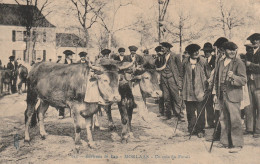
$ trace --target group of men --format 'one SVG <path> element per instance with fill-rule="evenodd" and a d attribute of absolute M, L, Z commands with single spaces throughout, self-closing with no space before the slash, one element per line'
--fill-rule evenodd
<path fill-rule="evenodd" d="M 238 152 L 243 146 L 243 134 L 249 134 L 253 134 L 254 137 L 260 137 L 260 133 L 259 129 L 260 125 L 260 74 L 260 33 L 254 33 L 246 39 L 252 43 L 245 45 L 247 49 L 247 54 L 241 57 L 237 53 L 238 48 L 236 44 L 223 37 L 218 38 L 213 45 L 209 42 L 205 43 L 202 49 L 198 44 L 190 44 L 185 49 L 185 54 L 182 59 L 177 55 L 170 51 L 172 45 L 168 43 L 163 43 L 154 49 L 157 53 L 157 70 L 161 72 L 161 88 L 163 92 L 163 97 L 160 101 L 159 109 L 160 115 L 169 120 L 172 116 L 177 116 L 181 121 L 183 116 L 182 107 L 185 103 L 188 123 L 188 131 L 191 135 L 195 134 L 200 138 L 204 136 L 204 132 L 207 117 L 208 128 L 216 128 L 216 132 L 213 136 L 213 140 L 220 140 L 219 147 L 229 148 L 231 152 Z M 246 131 L 243 133 L 241 117 L 241 109 L 245 108 Z M 249 105 L 241 107 L 241 103 L 248 94 L 250 98 Z M 199 55 L 200 48 L 204 53 L 204 55 Z M 245 91 L 244 87 L 248 87 L 249 93 Z"/>

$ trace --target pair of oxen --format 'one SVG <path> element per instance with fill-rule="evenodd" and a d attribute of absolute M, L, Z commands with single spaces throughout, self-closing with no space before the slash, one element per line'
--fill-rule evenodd
<path fill-rule="evenodd" d="M 148 97 L 159 97 L 163 95 L 159 87 L 159 74 L 156 72 L 154 63 L 155 59 L 151 58 L 147 58 L 141 68 L 136 70 L 131 69 L 134 63 L 129 63 L 122 65 L 115 61 L 106 59 L 98 66 L 88 66 L 85 64 L 74 64 L 68 65 L 46 62 L 36 64 L 29 73 L 27 83 L 28 83 L 27 98 L 27 108 L 25 112 L 25 142 L 30 142 L 29 127 L 35 126 L 39 121 L 40 134 L 43 140 L 47 134 L 44 127 L 44 116 L 49 106 L 52 106 L 58 108 L 68 108 L 71 110 L 74 121 L 75 135 L 75 145 L 81 145 L 80 136 L 81 129 L 86 129 L 88 142 L 89 147 L 95 147 L 95 144 L 93 140 L 91 129 L 93 118 L 93 114 L 97 113 L 99 103 L 88 103 L 84 102 L 85 94 L 94 94 L 92 93 L 86 93 L 86 85 L 91 74 L 93 81 L 93 79 L 97 81 L 99 93 L 107 105 L 117 101 L 121 116 L 122 127 L 122 141 L 127 141 L 131 128 L 131 123 L 133 108 L 133 97 L 131 94 L 131 88 L 128 81 L 124 77 L 126 70 L 132 72 L 131 80 L 135 80 L 139 86 L 142 94 L 143 100 Z M 110 108 L 105 108 L 107 111 L 110 123 L 112 120 Z M 85 118 L 85 126 L 84 128 L 80 122 L 81 117 Z M 36 111 L 35 109 L 38 99 L 41 101 Z"/>
<path fill-rule="evenodd" d="M 18 93 L 21 94 L 22 92 L 22 85 L 24 82 L 25 86 L 25 90 L 26 88 L 26 82 L 28 74 L 28 70 L 25 66 L 20 64 L 17 70 L 4 69 L 0 69 L 0 95 L 1 95 L 5 92 L 9 92 L 7 93 L 12 94 L 12 89 L 13 91 L 17 88 Z"/>

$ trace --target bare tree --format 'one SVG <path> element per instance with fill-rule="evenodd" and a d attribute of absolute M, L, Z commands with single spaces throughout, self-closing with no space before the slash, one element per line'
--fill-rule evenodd
<path fill-rule="evenodd" d="M 108 35 L 108 42 L 107 47 L 110 48 L 111 48 L 113 39 L 116 32 L 129 29 L 130 28 L 137 24 L 137 22 L 130 24 L 124 26 L 119 28 L 115 28 L 115 23 L 116 17 L 118 13 L 118 12 L 121 8 L 132 4 L 132 2 L 131 1 L 126 3 L 123 3 L 122 0 L 111 0 L 113 1 L 109 4 L 113 4 L 112 5 L 109 9 L 108 3 L 105 5 L 108 7 L 107 11 L 109 11 L 108 13 L 102 12 L 103 13 L 99 15 L 97 14 L 99 17 L 99 21 L 102 26 L 103 26 L 106 31 Z"/>
<path fill-rule="evenodd" d="M 225 5 L 224 1 L 223 0 L 219 0 L 218 2 L 220 14 L 218 17 L 214 17 L 213 20 L 217 23 L 213 26 L 216 27 L 221 27 L 222 30 L 225 37 L 227 37 L 230 39 L 232 39 L 234 27 L 235 28 L 245 25 L 245 14 L 244 16 L 241 12 L 241 10 L 239 7 L 232 5 L 231 6 Z"/>
<path fill-rule="evenodd" d="M 88 44 L 89 39 L 89 35 L 88 31 L 93 25 L 93 24 L 97 22 L 98 15 L 99 15 L 104 5 L 104 4 L 99 1 L 91 0 L 71 0 L 75 8 L 77 13 L 77 17 L 80 24 L 82 28 L 84 33 L 85 43 Z"/>
<path fill-rule="evenodd" d="M 177 20 L 173 21 L 166 20 L 163 24 L 164 38 L 168 40 L 171 40 L 172 43 L 179 43 L 179 52 L 182 53 L 182 49 L 183 43 L 188 42 L 192 40 L 199 39 L 201 36 L 202 31 L 205 29 L 205 26 L 201 27 L 198 24 L 196 20 L 192 18 L 190 14 L 186 14 L 182 11 L 181 11 L 178 13 Z"/>
<path fill-rule="evenodd" d="M 49 0 L 44 0 L 41 4 L 37 1 L 39 0 L 13 0 L 19 5 L 26 5 L 23 11 L 25 16 L 25 21 L 26 27 L 25 38 L 26 46 L 25 53 L 26 55 L 25 60 L 26 62 L 30 62 L 30 56 L 33 56 L 35 44 L 36 42 L 36 33 L 33 37 L 32 32 L 32 28 L 36 28 L 44 21 L 46 16 L 48 16 L 51 12 L 52 11 L 48 11 L 44 16 L 43 12 L 50 4 Z"/>

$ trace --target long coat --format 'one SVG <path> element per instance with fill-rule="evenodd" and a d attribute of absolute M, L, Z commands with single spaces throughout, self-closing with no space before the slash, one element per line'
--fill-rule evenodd
<path fill-rule="evenodd" d="M 183 78 L 183 71 L 181 59 L 181 56 L 176 54 L 172 52 L 170 52 L 170 56 L 167 62 L 167 64 L 169 67 L 173 75 L 173 77 L 175 81 L 177 86 L 178 86 L 179 90 L 182 90 Z"/>
<path fill-rule="evenodd" d="M 246 56 L 246 60 L 251 62 L 252 63 L 248 66 L 247 67 L 249 74 L 251 74 L 253 77 L 254 83 L 255 81 L 256 88 L 260 89 L 260 47 L 259 47 L 255 54 L 252 54 L 248 56 Z"/>
<path fill-rule="evenodd" d="M 195 67 L 194 69 L 195 73 L 194 82 L 192 82 L 192 67 L 190 63 L 190 57 L 183 60 L 183 90 L 182 92 L 183 96 L 183 100 L 190 101 L 197 101 L 199 102 L 203 100 L 205 96 L 205 94 L 208 88 L 207 79 L 208 79 L 210 75 L 210 71 L 207 68 L 207 64 L 204 58 L 200 57 L 199 57 Z"/>
<path fill-rule="evenodd" d="M 234 74 L 233 73 L 233 78 L 227 82 L 227 89 L 226 91 L 229 101 L 234 102 L 241 102 L 243 99 L 243 95 L 242 86 L 244 86 L 245 85 L 247 80 L 246 75 L 246 68 L 244 63 L 239 58 L 235 58 L 228 64 L 230 64 L 229 69 L 228 71 L 232 71 Z M 221 62 L 224 62 L 224 59 L 221 59 L 217 65 L 215 69 L 216 77 L 215 84 L 216 94 L 218 98 L 220 95 L 220 80 L 222 75 L 223 69 L 222 67 L 221 69 Z"/>

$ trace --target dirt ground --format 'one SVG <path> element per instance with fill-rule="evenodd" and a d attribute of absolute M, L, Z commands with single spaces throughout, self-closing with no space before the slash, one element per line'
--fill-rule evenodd
<path fill-rule="evenodd" d="M 213 129 L 207 129 L 205 138 L 199 138 L 193 135 L 190 140 L 187 134 L 187 121 L 179 124 L 176 132 L 174 134 L 174 130 L 176 123 L 176 119 L 172 119 L 167 121 L 161 119 L 156 116 L 158 112 L 158 104 L 149 103 L 148 108 L 148 112 L 137 109 L 134 110 L 132 125 L 132 132 L 133 134 L 128 143 L 121 143 L 120 138 L 121 126 L 120 115 L 116 106 L 113 106 L 112 114 L 116 127 L 116 131 L 109 131 L 105 112 L 102 117 L 99 117 L 99 123 L 105 129 L 93 131 L 93 136 L 98 148 L 92 149 L 86 146 L 85 141 L 77 154 L 74 150 L 74 144 L 73 139 L 74 135 L 73 120 L 69 116 L 68 110 L 65 120 L 58 120 L 58 113 L 55 108 L 50 107 L 46 115 L 45 123 L 46 131 L 49 134 L 45 140 L 41 139 L 39 133 L 39 126 L 30 130 L 32 140 L 30 145 L 23 142 L 24 136 L 24 113 L 26 106 L 26 94 L 22 95 L 15 94 L 5 96 L 0 99 L 0 163 L 70 163 L 167 163 L 236 163 L 242 163 L 253 164 L 259 163 L 260 159 L 260 139 L 256 139 L 249 135 L 244 135 L 245 144 L 244 148 L 238 153 L 228 153 L 228 149 L 215 147 L 220 142 L 215 142 L 213 148 L 212 153 L 208 152 L 211 143 L 205 140 L 213 134 Z M 86 141 L 86 134 L 84 131 L 81 136 L 82 140 Z M 13 138 L 16 136 L 20 137 L 17 141 Z"/>

